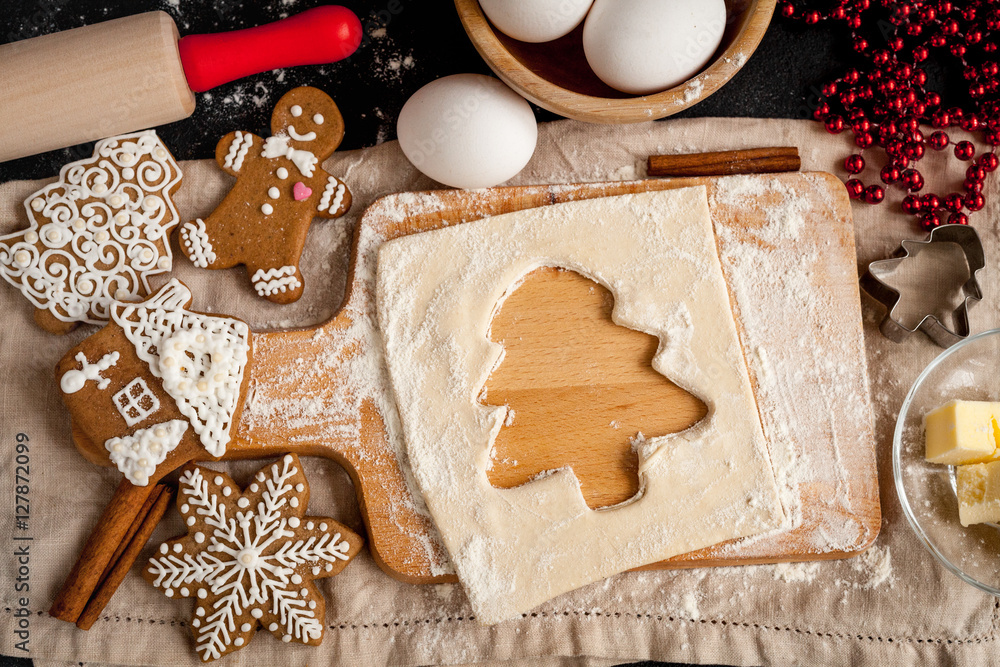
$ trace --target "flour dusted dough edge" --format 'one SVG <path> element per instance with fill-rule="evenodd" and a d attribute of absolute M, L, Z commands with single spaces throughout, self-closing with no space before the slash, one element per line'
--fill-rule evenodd
<path fill-rule="evenodd" d="M 727 540 L 766 531 L 780 525 L 783 515 L 717 252 L 704 186 L 677 190 L 625 195 L 540 207 L 396 239 L 381 246 L 378 259 L 377 308 L 392 385 L 403 425 L 405 446 L 418 484 L 480 623 L 492 624 L 515 616 L 557 595 L 623 571 Z M 626 503 L 596 511 L 587 508 L 575 477 L 568 468 L 512 489 L 495 489 L 485 477 L 490 448 L 506 416 L 506 408 L 478 404 L 475 399 L 504 352 L 487 337 L 494 310 L 524 275 L 541 266 L 559 266 L 577 271 L 607 286 L 615 296 L 614 322 L 658 336 L 660 344 L 652 367 L 706 402 L 709 415 L 686 431 L 649 440 L 639 453 L 641 493 Z"/>

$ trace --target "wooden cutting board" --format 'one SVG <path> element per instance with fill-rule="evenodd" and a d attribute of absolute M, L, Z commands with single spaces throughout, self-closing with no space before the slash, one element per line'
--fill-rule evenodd
<path fill-rule="evenodd" d="M 724 195 L 737 183 L 713 177 L 397 194 L 377 200 L 363 215 L 356 230 L 347 295 L 339 314 L 317 328 L 255 334 L 250 396 L 226 458 L 257 457 L 289 451 L 335 459 L 348 470 L 354 482 L 376 562 L 391 576 L 412 583 L 455 581 L 430 520 L 417 509 L 385 423 L 398 420 L 365 384 L 385 380 L 376 337 L 362 335 L 374 320 L 374 254 L 381 241 L 483 217 L 576 199 L 699 185 L 706 186 L 736 320 L 765 431 L 783 481 L 792 483 L 785 499 L 797 522 L 788 528 L 737 543 L 718 545 L 649 566 L 668 568 L 840 558 L 859 553 L 876 539 L 881 522 L 850 205 L 840 181 L 825 173 L 790 173 L 742 177 L 740 193 L 760 191 L 751 201 Z M 681 430 L 705 414 L 702 403 L 648 368 L 656 340 L 610 323 L 610 294 L 577 274 L 549 269 L 531 274 L 495 315 L 492 336 L 506 343 L 509 357 L 492 375 L 483 402 L 543 407 L 521 411 L 502 432 L 490 478 L 495 487 L 514 486 L 555 465 L 573 465 L 592 508 L 626 500 L 635 492 L 634 463 L 621 445 L 638 430 L 653 435 Z M 802 306 L 766 317 L 757 313 L 782 282 L 781 271 L 806 275 L 809 293 L 790 293 Z M 566 452 L 547 448 L 546 432 L 572 432 L 582 443 Z M 803 220 L 774 220 L 790 210 L 779 205 L 791 192 Z M 787 222 L 795 234 L 782 237 L 764 232 Z M 601 351 L 599 355 L 566 354 L 584 346 Z M 761 293 L 754 295 L 755 274 L 760 276 Z M 618 403 L 600 402 L 613 395 Z"/>

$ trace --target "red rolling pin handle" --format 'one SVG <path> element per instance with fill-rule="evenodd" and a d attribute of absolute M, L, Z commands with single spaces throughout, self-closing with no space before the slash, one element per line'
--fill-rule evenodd
<path fill-rule="evenodd" d="M 320 6 L 270 24 L 232 32 L 186 36 L 180 39 L 178 45 L 181 61 L 188 84 L 193 91 L 202 92 L 242 77 L 268 70 L 292 66 L 331 63 L 350 56 L 360 45 L 362 38 L 362 23 L 352 11 L 343 6 Z"/>

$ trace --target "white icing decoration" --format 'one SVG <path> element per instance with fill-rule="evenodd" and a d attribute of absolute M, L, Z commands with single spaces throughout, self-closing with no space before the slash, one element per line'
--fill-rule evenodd
<path fill-rule="evenodd" d="M 204 221 L 199 218 L 192 222 L 188 222 L 181 226 L 180 239 L 182 248 L 190 260 L 199 268 L 205 268 L 210 264 L 215 262 L 217 257 L 209 238 Z"/>
<path fill-rule="evenodd" d="M 180 478 L 180 491 L 197 514 L 211 530 L 208 545 L 195 553 L 156 556 L 149 560 L 149 572 L 154 576 L 152 584 L 168 593 L 181 584 L 196 589 L 199 598 L 205 599 L 209 590 L 215 598 L 195 636 L 196 650 L 204 661 L 219 658 L 232 645 L 237 645 L 232 635 L 238 628 L 246 632 L 237 622 L 247 608 L 254 619 L 261 619 L 258 607 L 267 607 L 278 621 L 267 624 L 272 633 L 282 626 L 287 637 L 304 641 L 321 636 L 323 623 L 309 605 L 311 594 L 305 589 L 291 589 L 297 568 L 304 565 L 328 565 L 349 559 L 338 541 L 341 537 L 328 534 L 297 539 L 286 529 L 287 519 L 284 515 L 288 497 L 295 492 L 290 481 L 299 470 L 287 461 L 269 467 L 270 477 L 257 507 L 229 516 L 230 507 L 220 500 L 199 467 L 186 470 Z"/>
<path fill-rule="evenodd" d="M 322 125 L 325 121 L 325 119 L 323 115 L 318 113 L 313 116 L 313 122 L 318 125 Z"/>
<path fill-rule="evenodd" d="M 338 210 L 341 204 L 346 189 L 344 184 L 334 177 L 330 176 L 326 185 L 318 207 L 318 211 L 322 212 L 327 210 L 334 211 Z M 331 196 L 333 196 L 333 201 L 331 205 Z"/>
<path fill-rule="evenodd" d="M 262 153 L 262 157 L 269 158 L 275 158 L 284 157 L 292 161 L 302 175 L 307 178 L 312 177 L 318 159 L 312 152 L 293 148 L 288 145 L 289 136 L 279 134 L 266 139 Z"/>
<path fill-rule="evenodd" d="M 273 213 L 273 209 L 272 205 L 266 203 L 262 205 L 261 210 L 265 215 L 269 215 Z"/>
<path fill-rule="evenodd" d="M 241 168 L 245 158 L 250 148 L 253 144 L 254 134 L 237 131 L 224 161 L 224 167 L 238 172 Z"/>
<path fill-rule="evenodd" d="M 183 305 L 190 301 L 190 293 L 185 286 L 176 280 L 172 280 L 144 305 L 119 304 L 112 310 L 112 317 L 135 347 L 137 355 L 147 363 L 151 372 L 163 381 L 163 388 L 175 401 L 181 413 L 189 419 L 201 442 L 212 456 L 222 456 L 230 439 L 229 429 L 238 404 L 245 370 L 249 355 L 249 329 L 245 323 L 233 319 L 192 313 L 183 309 Z"/>
<path fill-rule="evenodd" d="M 144 379 L 140 377 L 133 380 L 111 398 L 118 411 L 125 420 L 128 426 L 132 426 L 142 421 L 159 409 L 160 405 L 159 401 L 149 388 Z"/>
<path fill-rule="evenodd" d="M 115 365 L 119 358 L 119 352 L 112 352 L 104 355 L 94 364 L 89 363 L 84 352 L 79 352 L 74 358 L 82 364 L 82 369 L 67 371 L 60 380 L 60 389 L 67 394 L 75 393 L 84 387 L 85 383 L 89 380 L 97 381 L 97 388 L 104 391 L 107 387 L 111 380 L 102 377 L 100 373 Z"/>
<path fill-rule="evenodd" d="M 278 178 L 283 180 L 287 179 L 289 174 L 287 169 L 283 167 L 279 167 L 276 171 Z"/>
<path fill-rule="evenodd" d="M 268 196 L 272 199 L 278 199 L 280 196 L 280 190 L 276 187 L 273 186 L 268 189 Z"/>
<path fill-rule="evenodd" d="M 293 266 L 286 266 L 279 269 L 270 269 L 266 271 L 259 269 L 255 272 L 251 279 L 255 289 L 259 295 L 265 296 L 296 289 L 302 284 L 295 275 L 297 269 Z"/>
<path fill-rule="evenodd" d="M 317 136 L 316 131 L 310 131 L 304 134 L 299 134 L 295 129 L 293 125 L 289 125 L 287 129 L 289 135 L 293 140 L 307 142 L 315 140 Z"/>
<path fill-rule="evenodd" d="M 297 105 L 293 105 L 290 109 L 291 114 L 293 117 L 297 117 L 301 116 L 302 112 L 301 106 Z"/>
<path fill-rule="evenodd" d="M 107 320 L 117 293 L 123 292 L 129 299 L 149 294 L 148 276 L 165 272 L 158 259 L 171 256 L 168 232 L 180 219 L 168 194 L 182 178 L 178 165 L 165 150 L 160 158 L 155 151 L 162 144 L 153 130 L 106 139 L 96 144 L 93 157 L 64 165 L 57 181 L 41 189 L 25 202 L 31 227 L 0 238 L 0 275 L 17 288 L 32 304 L 64 322 L 82 321 L 100 325 Z M 152 196 L 159 204 L 151 208 L 140 203 Z M 117 222 L 123 212 L 125 222 Z M 126 162 L 131 175 L 126 177 Z"/>
<path fill-rule="evenodd" d="M 146 486 L 156 468 L 179 443 L 188 426 L 185 420 L 171 420 L 164 423 L 138 430 L 131 435 L 120 438 L 116 437 L 106 441 L 105 446 L 110 455 L 111 460 L 130 482 L 137 486 Z"/>
<path fill-rule="evenodd" d="M 196 532 L 194 535 L 195 542 L 200 544 L 204 542 L 206 538 L 205 537 L 204 533 L 200 532 Z"/>

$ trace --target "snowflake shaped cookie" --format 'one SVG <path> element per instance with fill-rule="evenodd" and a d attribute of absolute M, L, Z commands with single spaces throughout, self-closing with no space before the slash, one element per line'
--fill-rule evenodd
<path fill-rule="evenodd" d="M 325 600 L 312 580 L 337 575 L 360 550 L 363 538 L 331 518 L 304 516 L 310 491 L 298 457 L 289 455 L 257 472 L 253 483 L 242 494 L 229 475 L 196 465 L 188 465 L 181 474 L 177 505 L 188 527 L 188 535 L 163 543 L 142 573 L 146 579 L 169 597 L 193 597 L 197 602 L 191 623 L 196 649 L 203 661 L 209 662 L 245 646 L 261 625 L 282 641 L 320 645 L 324 632 Z"/>

